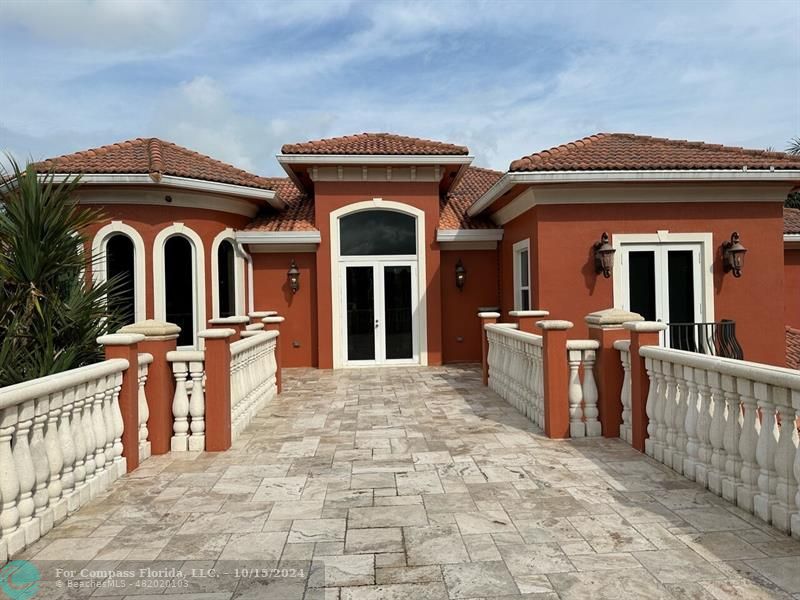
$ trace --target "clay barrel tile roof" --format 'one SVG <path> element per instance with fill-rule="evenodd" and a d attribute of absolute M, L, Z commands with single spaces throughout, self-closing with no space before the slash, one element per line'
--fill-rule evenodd
<path fill-rule="evenodd" d="M 470 217 L 466 214 L 467 209 L 503 176 L 502 172 L 476 167 L 468 167 L 462 177 L 440 205 L 440 212 L 439 229 L 447 230 L 460 229 L 490 229 L 499 228 L 489 218 L 480 216 Z"/>
<path fill-rule="evenodd" d="M 523 157 L 511 163 L 509 171 L 571 171 L 594 170 L 660 170 L 683 169 L 741 169 L 745 167 L 753 169 L 800 169 L 800 158 L 780 152 L 771 152 L 763 150 L 752 150 L 722 145 L 620 133 L 599 133 L 588 137 Z"/>
<path fill-rule="evenodd" d="M 54 170 L 61 173 L 80 174 L 149 174 L 154 181 L 158 181 L 162 175 L 166 175 L 196 179 L 262 189 L 271 189 L 269 180 L 175 144 L 154 138 L 137 138 L 135 139 L 47 159 L 36 164 L 39 170 Z"/>
<path fill-rule="evenodd" d="M 783 214 L 784 218 L 784 234 L 800 234 L 800 209 L 790 208 L 784 208 Z"/>
<path fill-rule="evenodd" d="M 468 155 L 468 148 L 464 146 L 418 138 L 404 136 L 387 133 L 362 133 L 348 136 L 330 138 L 284 145 L 281 150 L 283 154 L 313 154 L 358 155 Z"/>
<path fill-rule="evenodd" d="M 270 208 L 263 209 L 243 230 L 247 231 L 265 231 L 269 232 L 286 231 L 316 231 L 314 223 L 314 206 L 313 199 L 298 189 L 294 183 L 288 178 L 279 178 L 268 178 L 271 184 L 278 194 L 279 198 L 286 203 L 286 208 L 280 211 Z"/>

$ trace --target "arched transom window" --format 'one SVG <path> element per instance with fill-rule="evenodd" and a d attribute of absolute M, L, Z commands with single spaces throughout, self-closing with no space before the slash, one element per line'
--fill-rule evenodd
<path fill-rule="evenodd" d="M 417 251 L 416 228 L 416 218 L 410 215 L 390 210 L 367 210 L 350 214 L 340 218 L 340 256 L 390 255 L 415 255 Z"/>

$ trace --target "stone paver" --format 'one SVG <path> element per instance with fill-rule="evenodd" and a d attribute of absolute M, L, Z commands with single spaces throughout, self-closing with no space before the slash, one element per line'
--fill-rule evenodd
<path fill-rule="evenodd" d="M 177 453 L 153 457 L 18 557 L 33 560 L 43 573 L 42 597 L 169 597 L 214 599 L 427 599 L 508 598 L 615 599 L 624 598 L 704 599 L 800 597 L 800 544 L 618 441 L 608 439 L 548 440 L 525 418 L 480 383 L 479 371 L 471 366 L 336 371 L 286 370 L 283 394 L 261 412 L 228 453 Z M 154 572 L 116 577 L 107 571 L 149 568 Z M 76 591 L 57 568 L 77 571 L 71 579 L 84 585 Z"/>

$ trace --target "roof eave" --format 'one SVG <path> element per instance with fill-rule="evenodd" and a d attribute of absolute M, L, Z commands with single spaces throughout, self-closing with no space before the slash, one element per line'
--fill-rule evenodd
<path fill-rule="evenodd" d="M 279 154 L 275 156 L 278 161 L 286 170 L 286 165 L 297 164 L 378 164 L 387 165 L 406 164 L 411 165 L 434 164 L 448 164 L 469 165 L 475 157 L 471 155 L 449 155 L 445 154 L 423 155 L 396 155 L 382 154 L 376 155 L 354 154 Z"/>
<path fill-rule="evenodd" d="M 109 173 L 107 174 L 81 174 L 81 183 L 87 185 L 133 185 L 171 187 L 193 191 L 221 194 L 243 198 L 266 201 L 269 205 L 278 210 L 284 209 L 286 205 L 273 190 L 219 182 L 167 175 L 162 175 L 157 182 L 149 174 L 137 173 Z M 47 174 L 41 173 L 38 178 L 52 177 L 61 178 L 77 175 L 73 173 L 63 173 Z"/>
<path fill-rule="evenodd" d="M 693 182 L 704 181 L 722 182 L 727 181 L 789 182 L 800 180 L 800 169 L 687 169 L 683 170 L 623 170 L 611 171 L 607 170 L 557 171 L 514 171 L 506 173 L 466 211 L 469 216 L 476 216 L 516 185 L 530 183 L 592 183 L 657 182 L 665 183 L 689 181 Z"/>

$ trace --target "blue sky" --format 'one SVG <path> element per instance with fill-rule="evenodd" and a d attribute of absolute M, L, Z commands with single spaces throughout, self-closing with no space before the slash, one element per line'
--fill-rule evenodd
<path fill-rule="evenodd" d="M 159 136 L 263 175 L 281 172 L 274 158 L 282 143 L 367 131 L 385 131 L 467 144 L 476 158 L 475 164 L 504 170 L 514 158 L 600 131 L 617 131 L 783 150 L 791 137 L 800 135 L 800 2 L 559 2 L 441 1 L 410 2 L 330 0 L 208 2 L 204 1 L 1 0 L 0 5 L 0 148 L 21 159 L 46 157 L 137 137 Z"/>

